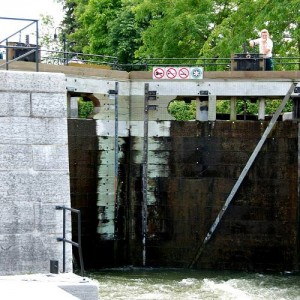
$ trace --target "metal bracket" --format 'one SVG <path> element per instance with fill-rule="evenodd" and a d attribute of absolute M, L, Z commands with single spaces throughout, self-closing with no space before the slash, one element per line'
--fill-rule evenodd
<path fill-rule="evenodd" d="M 147 108 L 147 110 L 157 110 L 158 105 L 148 105 Z"/>
<path fill-rule="evenodd" d="M 148 99 L 148 101 L 155 100 L 157 100 L 157 91 L 148 91 L 147 95 Z"/>
<path fill-rule="evenodd" d="M 74 87 L 66 87 L 67 91 L 71 92 L 75 92 L 77 89 Z"/>
<path fill-rule="evenodd" d="M 110 95 L 114 95 L 118 94 L 118 91 L 116 90 L 109 90 L 108 93 Z"/>
<path fill-rule="evenodd" d="M 199 92 L 200 96 L 208 96 L 209 95 L 209 91 L 207 90 L 200 90 L 200 94 Z"/>

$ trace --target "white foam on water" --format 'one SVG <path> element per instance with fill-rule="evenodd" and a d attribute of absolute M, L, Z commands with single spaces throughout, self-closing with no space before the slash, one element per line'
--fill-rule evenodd
<path fill-rule="evenodd" d="M 266 275 L 228 272 L 220 273 L 216 272 L 212 273 L 198 272 L 192 271 L 188 275 L 186 271 L 170 272 L 164 270 L 156 272 L 150 272 L 115 274 L 109 276 L 99 277 L 100 300 L 107 300 L 116 299 L 125 300 L 228 300 L 300 300 L 300 277 L 289 277 Z"/>
<path fill-rule="evenodd" d="M 203 287 L 204 289 L 208 289 L 209 291 L 213 291 L 217 294 L 219 298 L 217 299 L 236 299 L 251 300 L 253 299 L 251 295 L 249 293 L 242 290 L 237 286 L 236 282 L 235 281 L 233 285 L 231 281 L 216 282 L 213 280 L 208 279 L 204 279 L 203 282 L 204 286 Z"/>

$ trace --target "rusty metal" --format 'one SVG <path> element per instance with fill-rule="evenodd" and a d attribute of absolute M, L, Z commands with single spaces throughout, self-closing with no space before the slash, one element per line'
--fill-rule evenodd
<path fill-rule="evenodd" d="M 118 215 L 119 207 L 118 188 L 118 167 L 119 163 L 118 158 L 119 153 L 118 136 L 118 95 L 119 83 L 115 81 L 115 90 L 113 96 L 114 94 L 115 108 L 115 138 L 114 142 L 115 154 L 114 165 L 115 163 L 115 174 L 114 187 L 115 207 L 115 228 L 117 231 L 118 225 L 117 227 Z"/>
<path fill-rule="evenodd" d="M 279 116 L 286 104 L 294 90 L 296 84 L 293 83 L 285 96 L 277 110 L 273 116 L 268 126 L 264 132 L 259 142 L 255 148 L 247 163 L 244 168 L 235 184 L 225 202 L 222 208 L 208 232 L 205 238 L 199 248 L 194 258 L 188 267 L 191 268 L 196 264 L 200 257 L 203 252 L 206 245 L 211 238 L 219 224 L 223 216 L 244 179 L 256 158 L 264 143 L 267 137 L 273 128 Z"/>
<path fill-rule="evenodd" d="M 148 112 L 149 90 L 149 84 L 145 82 L 144 91 L 145 95 L 144 100 L 144 130 L 143 147 L 143 151 L 142 174 L 142 192 L 143 196 L 142 205 L 142 239 L 143 251 L 142 256 L 143 266 L 147 265 L 146 264 L 146 248 L 147 226 L 147 213 L 148 215 L 147 208 L 148 201 L 147 197 L 148 181 L 147 175 L 148 171 L 148 123 L 149 119 Z"/>

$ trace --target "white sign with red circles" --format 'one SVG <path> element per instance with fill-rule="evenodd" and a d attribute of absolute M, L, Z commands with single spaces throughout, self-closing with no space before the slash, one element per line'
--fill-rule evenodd
<path fill-rule="evenodd" d="M 154 67 L 152 73 L 152 78 L 158 80 L 178 80 L 199 79 L 203 79 L 203 67 Z"/>
<path fill-rule="evenodd" d="M 158 68 L 154 68 L 153 71 L 153 79 L 161 79 L 165 76 L 165 72 L 163 68 L 157 67 Z"/>

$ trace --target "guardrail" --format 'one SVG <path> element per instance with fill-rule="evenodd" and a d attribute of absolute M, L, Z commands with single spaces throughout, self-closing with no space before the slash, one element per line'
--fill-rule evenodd
<path fill-rule="evenodd" d="M 62 241 L 63 243 L 63 272 L 65 272 L 66 256 L 66 243 L 70 243 L 71 245 L 76 247 L 78 248 L 80 264 L 81 274 L 81 276 L 84 276 L 84 268 L 82 251 L 81 240 L 81 214 L 80 210 L 75 209 L 64 206 L 56 206 L 57 211 L 58 210 L 63 210 L 63 237 L 59 237 L 58 236 L 57 241 Z M 77 243 L 73 241 L 66 238 L 66 212 L 67 210 L 71 212 L 76 213 L 78 218 L 78 241 Z"/>
<path fill-rule="evenodd" d="M 0 40 L 0 48 L 2 48 L 6 49 L 5 62 L 0 67 L 2 66 L 6 66 L 6 70 L 8 70 L 8 65 L 14 61 L 21 60 L 25 58 L 34 53 L 34 59 L 36 63 L 36 70 L 38 73 L 39 69 L 39 47 L 38 43 L 39 39 L 39 33 L 38 20 L 34 19 L 11 18 L 5 17 L 0 17 L 1 20 L 18 21 L 27 22 L 28 24 L 12 34 L 2 40 Z M 30 45 L 29 42 L 29 36 L 27 36 L 28 39 L 25 44 L 21 43 L 14 43 L 17 45 L 11 45 L 9 41 L 10 38 L 18 34 L 20 34 L 32 25 L 35 25 L 35 34 L 36 40 L 35 45 Z M 25 53 L 19 54 L 21 55 L 16 55 L 12 58 L 9 57 L 10 53 L 9 49 L 16 50 L 18 49 L 21 50 L 25 49 Z M 6 43 L 3 46 L 2 43 Z"/>
<path fill-rule="evenodd" d="M 232 62 L 233 58 L 223 57 L 219 57 L 207 58 L 203 57 L 191 58 L 143 58 L 137 59 L 130 63 L 126 64 L 120 63 L 117 57 L 113 56 L 93 54 L 89 54 L 77 52 L 67 52 L 65 46 L 63 51 L 55 51 L 43 49 L 38 45 L 39 35 L 38 20 L 0 17 L 0 19 L 15 21 L 21 21 L 28 22 L 28 24 L 4 39 L 0 43 L 0 47 L 6 50 L 5 61 L 0 64 L 0 68 L 5 66 L 7 71 L 10 64 L 16 61 L 28 61 L 35 62 L 37 73 L 39 70 L 39 64 L 42 63 L 58 65 L 72 65 L 76 64 L 97 65 L 105 66 L 112 69 L 128 71 L 150 71 L 154 66 L 166 67 L 171 66 L 175 67 L 184 66 L 188 67 L 199 66 L 203 67 L 205 71 L 228 71 L 232 69 Z M 273 57 L 274 70 L 282 71 L 293 70 L 300 70 L 300 57 L 280 57 L 275 54 Z M 9 42 L 10 38 L 20 33 L 32 25 L 35 25 L 35 44 L 30 44 L 29 39 L 24 43 L 15 43 Z"/>
<path fill-rule="evenodd" d="M 232 57 L 228 58 L 220 58 L 222 57 L 214 58 L 200 58 L 145 58 L 137 60 L 129 64 L 118 64 L 119 69 L 124 69 L 130 71 L 136 70 L 137 71 L 147 71 L 152 70 L 153 67 L 167 67 L 171 66 L 175 67 L 184 66 L 188 67 L 199 66 L 203 67 L 205 71 L 230 71 L 233 59 Z M 283 57 L 274 55 L 273 58 L 274 70 L 279 71 L 300 70 L 300 57 Z"/>

